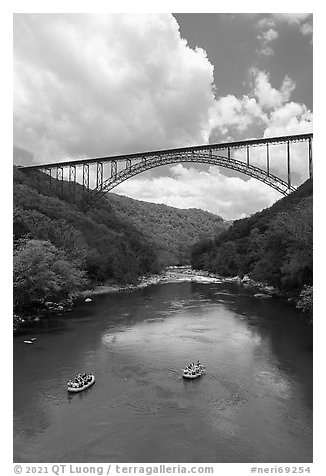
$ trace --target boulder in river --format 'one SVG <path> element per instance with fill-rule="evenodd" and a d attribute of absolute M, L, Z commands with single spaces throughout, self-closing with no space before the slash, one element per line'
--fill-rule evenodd
<path fill-rule="evenodd" d="M 272 296 L 268 294 L 262 293 L 258 293 L 254 294 L 254 297 L 259 298 L 271 298 Z"/>

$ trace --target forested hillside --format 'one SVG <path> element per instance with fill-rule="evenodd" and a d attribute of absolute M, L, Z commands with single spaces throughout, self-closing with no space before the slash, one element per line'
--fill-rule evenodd
<path fill-rule="evenodd" d="M 49 189 L 48 185 L 41 173 L 37 179 L 14 169 L 14 216 L 13 221 L 14 243 L 14 301 L 17 309 L 36 305 L 45 301 L 65 298 L 69 293 L 93 284 L 111 280 L 115 282 L 133 282 L 139 275 L 161 271 L 153 244 L 137 229 L 129 222 L 118 217 L 109 202 L 104 201 L 92 210 L 84 213 L 76 206 L 58 198 L 53 190 Z"/>
<path fill-rule="evenodd" d="M 249 275 L 252 279 L 275 286 L 285 292 L 298 293 L 306 286 L 307 291 L 312 284 L 313 274 L 312 252 L 313 212 L 313 189 L 312 178 L 302 185 L 293 193 L 277 202 L 273 206 L 251 216 L 247 218 L 235 221 L 230 228 L 213 239 L 203 240 L 195 244 L 192 250 L 192 266 L 197 269 L 205 269 L 225 276 Z"/>
<path fill-rule="evenodd" d="M 69 294 L 92 285 L 109 281 L 113 283 L 131 283 L 144 274 L 160 272 L 163 266 L 189 263 L 191 245 L 200 237 L 212 236 L 228 226 L 221 218 L 200 210 L 180 210 L 170 207 L 142 202 L 113 194 L 97 203 L 95 207 L 85 212 L 80 205 L 82 187 L 77 184 L 77 205 L 73 203 L 67 192 L 67 183 L 63 183 L 63 200 L 58 197 L 54 181 L 51 189 L 47 176 L 41 173 L 26 174 L 14 167 L 14 211 L 13 215 L 14 249 L 14 302 L 16 310 L 42 305 L 46 301 L 64 300 Z"/>
<path fill-rule="evenodd" d="M 229 227 L 229 223 L 222 219 L 221 217 L 205 211 L 197 209 L 179 209 L 162 204 L 148 203 L 111 193 L 110 192 L 106 197 L 119 218 L 126 220 L 126 217 L 132 224 L 155 244 L 155 248 L 158 254 L 158 260 L 162 266 L 173 265 L 182 265 L 190 263 L 190 253 L 192 245 L 200 239 L 216 236 L 222 231 Z"/>

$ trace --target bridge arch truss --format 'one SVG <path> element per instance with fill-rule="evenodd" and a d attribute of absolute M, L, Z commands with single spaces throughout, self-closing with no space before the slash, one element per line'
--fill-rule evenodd
<path fill-rule="evenodd" d="M 19 167 L 22 171 L 39 170 L 46 172 L 49 176 L 50 186 L 52 179 L 52 171 L 58 185 L 63 191 L 64 169 L 68 171 L 69 187 L 75 197 L 77 176 L 76 167 L 82 167 L 82 183 L 85 194 L 85 200 L 90 206 L 118 185 L 132 177 L 151 169 L 161 166 L 179 163 L 202 163 L 221 167 L 236 171 L 259 180 L 282 194 L 287 195 L 296 189 L 291 182 L 291 156 L 290 145 L 295 142 L 304 142 L 308 143 L 307 152 L 307 168 L 309 177 L 312 177 L 312 134 L 297 135 L 277 137 L 207 145 L 132 154 L 88 159 L 24 167 Z M 287 166 L 287 181 L 270 172 L 270 148 L 271 144 L 286 144 L 285 158 Z M 264 169 L 253 165 L 250 161 L 250 152 L 253 147 L 265 147 L 266 166 Z M 246 149 L 246 161 L 238 160 L 232 157 L 232 151 L 238 149 Z M 91 165 L 96 165 L 96 187 L 90 190 L 90 169 Z M 109 178 L 104 178 L 104 165 L 110 164 L 110 174 Z"/>
<path fill-rule="evenodd" d="M 245 174 L 258 180 L 268 185 L 285 196 L 296 189 L 280 178 L 257 167 L 235 159 L 230 160 L 226 157 L 212 153 L 196 152 L 187 153 L 166 155 L 163 157 L 155 156 L 143 158 L 141 161 L 116 173 L 102 182 L 98 187 L 90 192 L 90 199 L 103 196 L 121 183 L 134 176 L 156 167 L 178 163 L 200 163 L 218 166 L 236 171 Z"/>

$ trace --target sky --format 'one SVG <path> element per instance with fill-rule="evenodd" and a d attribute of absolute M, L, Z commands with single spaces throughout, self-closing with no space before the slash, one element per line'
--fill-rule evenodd
<path fill-rule="evenodd" d="M 24 165 L 146 151 L 237 140 L 312 132 L 313 82 L 313 54 L 312 15 L 308 13 L 208 13 L 114 14 L 16 13 L 14 20 L 14 163 Z M 241 218 L 269 206 L 282 197 L 278 192 L 257 180 L 214 166 L 176 164 L 154 169 L 123 182 L 113 191 L 137 199 L 184 208 L 202 208 L 228 219 Z M 299 184 L 307 178 L 307 153 L 303 146 L 297 146 L 291 153 L 295 183 Z M 271 152 L 271 170 L 281 176 L 286 172 L 285 149 L 275 147 Z M 257 150 L 255 159 L 258 166 L 262 159 Z"/>

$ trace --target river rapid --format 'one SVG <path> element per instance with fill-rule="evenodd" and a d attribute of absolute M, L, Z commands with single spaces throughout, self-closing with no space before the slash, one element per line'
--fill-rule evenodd
<path fill-rule="evenodd" d="M 312 326 L 306 323 L 302 314 L 280 298 L 256 298 L 242 286 L 230 283 L 181 281 L 154 285 L 127 293 L 95 295 L 92 302 L 78 304 L 72 312 L 49 317 L 28 325 L 14 339 L 14 462 L 177 462 L 272 462 L 312 462 Z M 82 371 L 94 371 L 96 378 L 95 386 L 74 396 L 67 393 L 66 381 Z M 184 380 L 180 369 L 188 363 L 199 359 L 206 367 L 207 374 L 193 381 Z M 23 344 L 24 339 L 37 338 L 32 345 Z"/>

